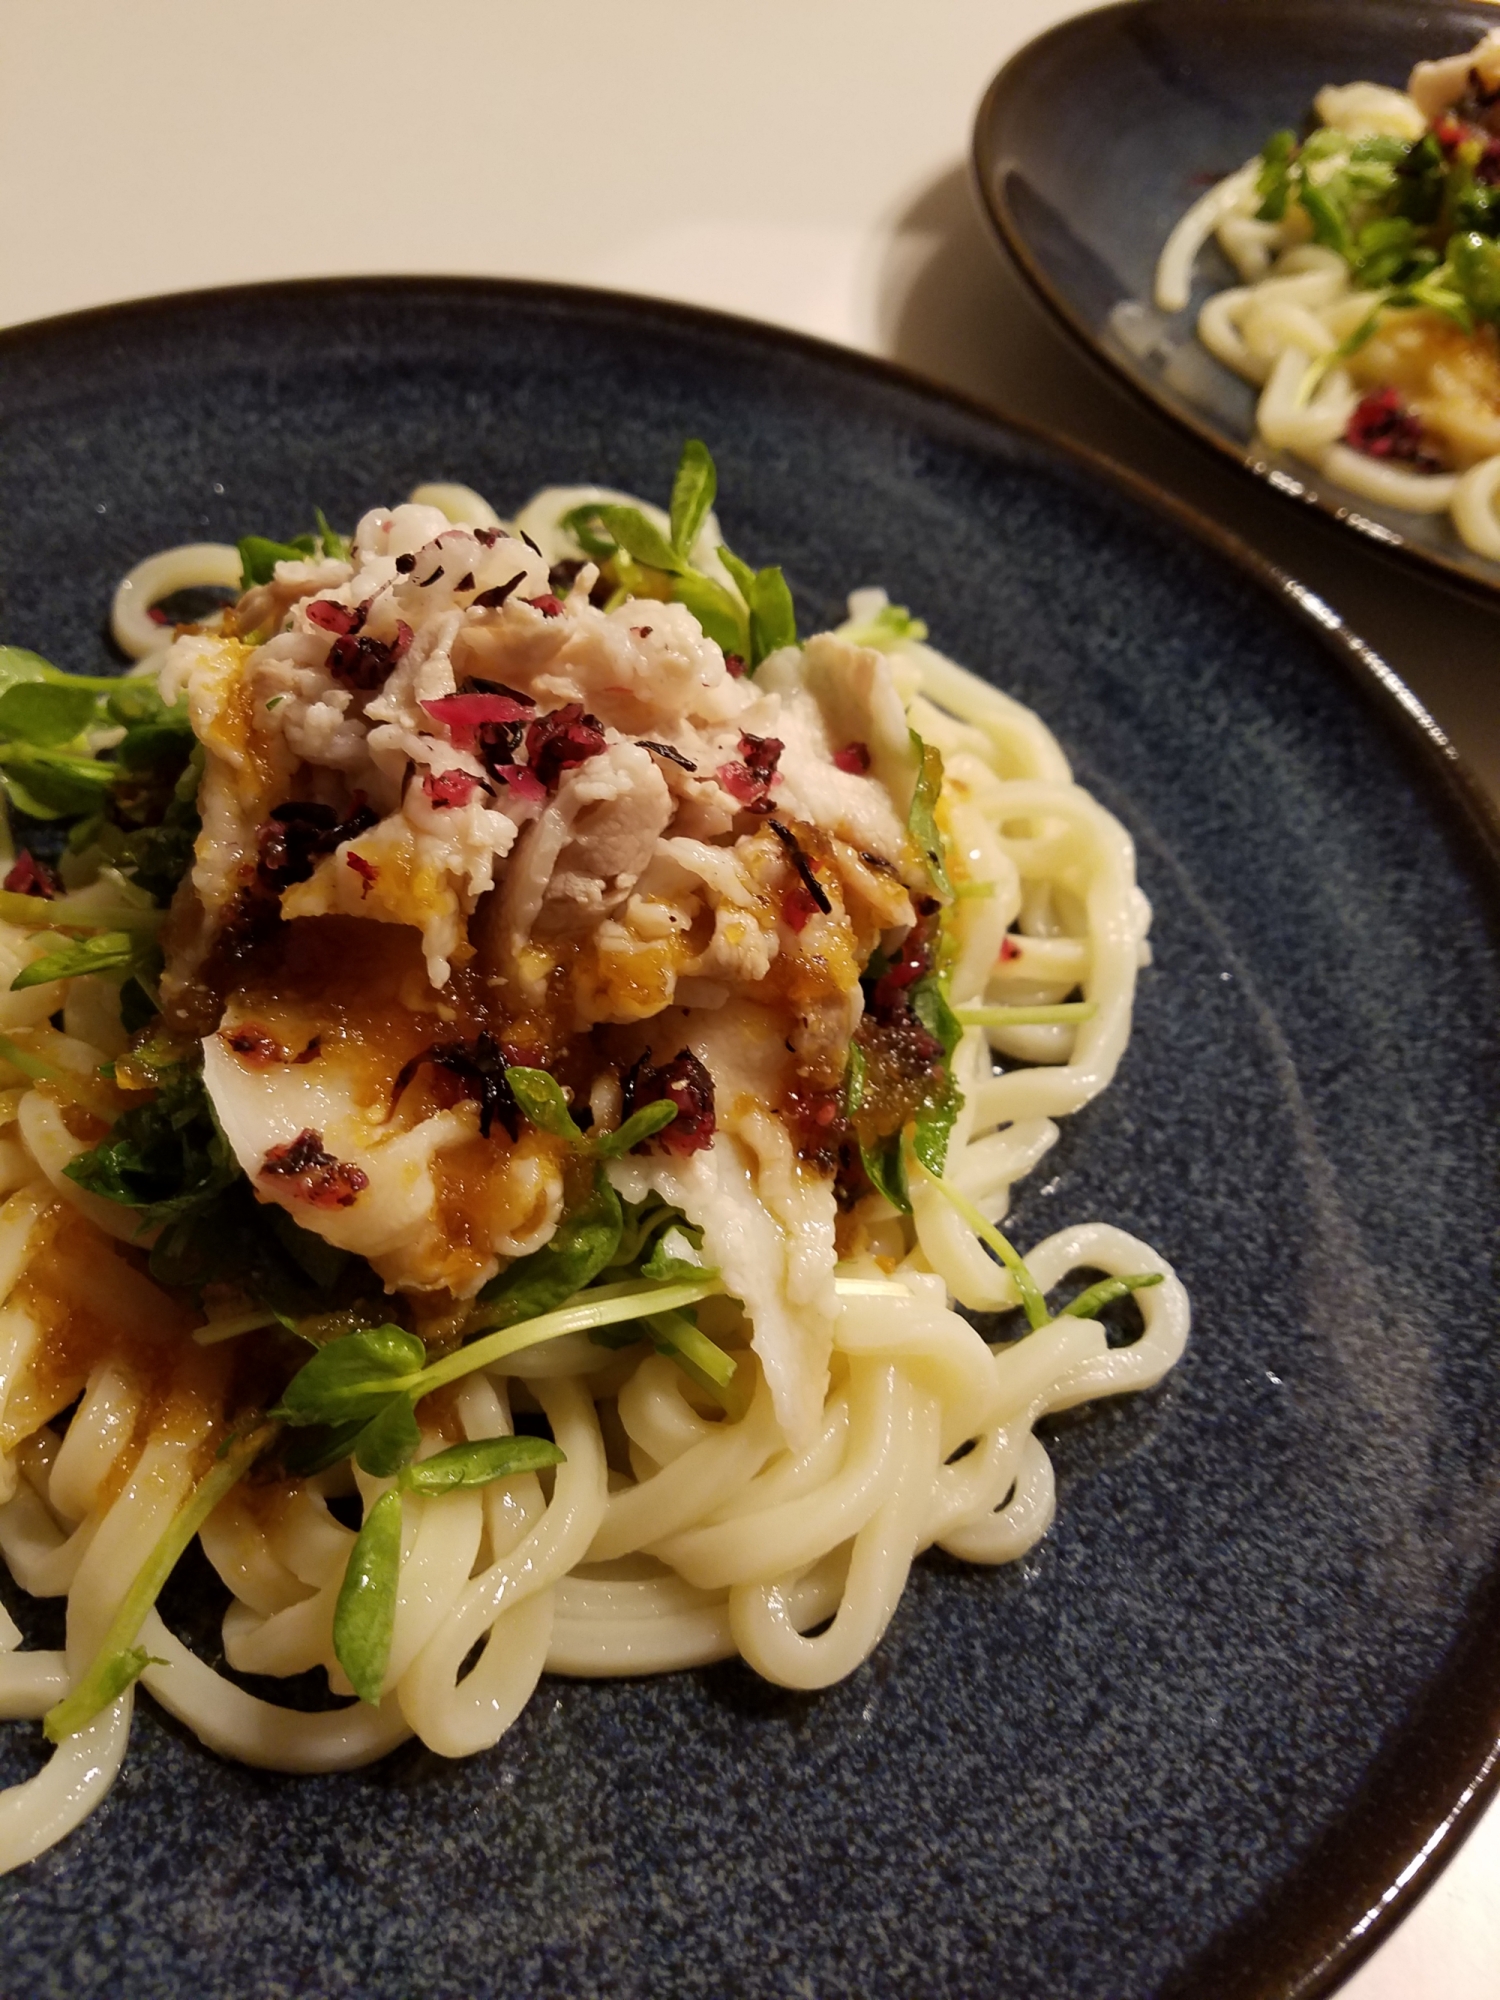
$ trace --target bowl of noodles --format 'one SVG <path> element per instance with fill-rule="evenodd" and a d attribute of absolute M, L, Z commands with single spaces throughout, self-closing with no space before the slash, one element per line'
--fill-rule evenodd
<path fill-rule="evenodd" d="M 1331 0 L 1305 8 L 1213 9 L 1189 0 L 1152 0 L 1067 22 L 1021 52 L 994 82 L 976 123 L 974 164 L 981 195 L 1003 245 L 1045 301 L 1107 367 L 1155 406 L 1288 496 L 1316 506 L 1378 545 L 1435 565 L 1455 578 L 1493 588 L 1500 545 L 1493 504 L 1500 463 L 1500 382 L 1492 301 L 1490 92 L 1496 69 L 1494 34 L 1484 8 L 1451 6 L 1432 14 Z M 1091 147 L 1092 170 L 1079 171 L 1088 126 L 1105 135 Z"/>
<path fill-rule="evenodd" d="M 1257 1976 L 1347 1938 L 1469 1776 L 1462 1729 L 1435 1761 L 1414 1719 L 1423 1703 L 1471 1692 L 1483 1576 L 1486 1304 L 1465 1250 L 1433 1269 L 1431 1231 L 1483 1233 L 1488 1055 L 1473 1026 L 1496 967 L 1486 827 L 1409 715 L 1275 593 L 1079 463 L 873 367 L 735 322 L 547 288 L 390 281 L 204 295 L 8 336 L 6 425 L 17 537 L 6 571 L 0 762 L 13 841 L 3 894 L 4 1323 L 1 1896 L 26 1979 L 82 1952 L 108 1986 L 469 1991 L 506 1973 L 517 1991 L 781 1991 L 792 1967 L 823 1991 L 1094 1988 L 1106 1958 L 1159 1987 L 1263 1934 Z M 1138 1840 L 1148 1824 L 1180 1831 L 1108 1889 L 1089 1827 Z M 1392 1453 L 1444 1556 L 1439 1580 L 1391 1510 Z M 120 1935 L 91 1914 L 138 1877 L 151 1887 Z"/>

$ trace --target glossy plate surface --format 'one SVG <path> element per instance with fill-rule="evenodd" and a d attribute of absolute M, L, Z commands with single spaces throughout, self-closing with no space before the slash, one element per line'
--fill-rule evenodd
<path fill-rule="evenodd" d="M 434 476 L 474 483 L 504 510 L 544 482 L 593 480 L 662 495 L 684 436 L 702 435 L 719 458 L 724 528 L 747 559 L 785 562 L 805 631 L 837 618 L 847 589 L 877 581 L 930 620 L 936 642 L 1036 706 L 1137 842 L 1158 952 L 1117 1087 L 1074 1119 L 1013 1212 L 1019 1242 L 1096 1214 L 1140 1233 L 1174 1258 L 1195 1300 L 1193 1342 L 1162 1391 L 1058 1426 L 1059 1521 L 1029 1560 L 998 1572 L 924 1559 L 878 1654 L 846 1684 L 811 1697 L 769 1689 L 736 1664 L 652 1681 L 545 1683 L 495 1751 L 455 1765 L 410 1746 L 363 1774 L 301 1781 L 222 1764 L 142 1701 L 124 1774 L 105 1806 L 62 1846 L 0 1885 L 0 1993 L 19 1996 L 526 1995 L 991 1996 L 991 2000 L 1298 1994 L 1323 1990 L 1415 1886 L 1483 1774 L 1500 1718 L 1500 1392 L 1492 1263 L 1500 1117 L 1500 888 L 1482 818 L 1358 642 L 1091 465 L 857 357 L 738 322 L 584 292 L 446 281 L 375 281 L 209 293 L 0 335 L 0 630 L 73 666 L 93 664 L 113 580 L 145 551 L 182 540 L 296 532 L 320 504 L 337 524 Z M 0 1729 L 0 1780 L 36 1768 L 36 1729 Z M 166 1608 L 184 1630 L 213 1631 L 191 1575 Z M 58 1621 L 2 1589 L 36 1640 Z"/>
<path fill-rule="evenodd" d="M 1254 434 L 1257 391 L 1200 346 L 1193 331 L 1203 299 L 1240 279 L 1214 242 L 1204 247 L 1188 309 L 1166 316 L 1152 304 L 1155 263 L 1173 225 L 1206 187 L 1256 153 L 1275 129 L 1303 128 L 1322 85 L 1366 79 L 1403 88 L 1414 62 L 1467 49 L 1496 22 L 1489 6 L 1378 0 L 1136 0 L 1067 20 L 1018 52 L 991 84 L 976 119 L 972 160 L 981 198 L 1002 243 L 1040 295 L 1093 356 L 1175 421 L 1293 499 L 1315 505 L 1370 541 L 1485 591 L 1500 589 L 1500 565 L 1469 551 L 1445 515 L 1422 516 L 1384 507 L 1333 487 L 1307 462 L 1266 448 Z"/>

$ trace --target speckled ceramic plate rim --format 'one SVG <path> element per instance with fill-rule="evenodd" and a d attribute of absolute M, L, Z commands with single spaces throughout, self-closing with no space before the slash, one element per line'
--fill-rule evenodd
<path fill-rule="evenodd" d="M 1312 634 L 1402 746 L 1472 856 L 1475 875 L 1495 922 L 1500 925 L 1500 813 L 1426 709 L 1390 666 L 1320 597 L 1191 505 L 1094 449 L 988 406 L 891 362 L 768 323 L 638 295 L 538 281 L 425 275 L 294 280 L 198 290 L 131 300 L 0 330 L 0 417 L 4 417 L 4 366 L 11 356 L 46 349 L 54 336 L 93 327 L 128 326 L 211 302 L 253 311 L 258 302 L 378 287 L 398 296 L 438 286 L 495 302 L 511 299 L 561 310 L 598 308 L 798 354 L 955 412 L 1124 492 L 1129 499 L 1209 549 Z M 1214 1939 L 1206 1956 L 1220 1966 L 1227 1946 L 1241 1946 L 1257 2000 L 1318 2000 L 1341 1984 L 1430 1887 L 1500 1789 L 1500 1570 L 1492 1570 L 1460 1638 L 1394 1744 L 1378 1758 L 1356 1803 L 1250 1916 Z M 1170 1990 L 1217 2000 L 1190 1965 Z"/>
<path fill-rule="evenodd" d="M 970 177 L 980 206 L 999 244 L 1040 300 L 1091 360 L 1113 382 L 1124 385 L 1137 401 L 1261 484 L 1350 530 L 1365 548 L 1396 558 L 1488 602 L 1500 591 L 1500 563 L 1494 564 L 1490 581 L 1439 550 L 1420 547 L 1386 526 L 1367 521 L 1356 500 L 1335 487 L 1319 490 L 1312 469 L 1301 464 L 1292 478 L 1249 438 L 1237 441 L 1213 423 L 1156 395 L 1150 378 L 1128 366 L 1097 338 L 1032 252 L 1027 237 L 997 187 L 994 169 L 1001 152 L 993 130 L 1002 98 L 1021 87 L 1027 67 L 1037 51 L 1065 42 L 1082 21 L 1143 12 L 1152 0 L 1117 0 L 1117 4 L 1076 15 L 1037 35 L 1013 55 L 990 82 L 976 115 L 970 154 Z M 1332 11 L 1338 0 L 1322 0 L 1326 11 Z M 1358 10 L 1359 0 L 1345 0 L 1350 9 Z M 1477 23 L 1483 19 L 1479 7 L 1473 8 Z"/>

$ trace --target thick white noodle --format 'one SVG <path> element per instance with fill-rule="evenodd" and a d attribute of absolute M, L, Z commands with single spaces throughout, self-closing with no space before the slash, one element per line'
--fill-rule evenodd
<path fill-rule="evenodd" d="M 1342 488 L 1404 511 L 1427 514 L 1449 511 L 1458 489 L 1457 475 L 1403 470 L 1392 462 L 1377 460 L 1335 442 L 1323 452 L 1319 461 L 1322 470 Z"/>
<path fill-rule="evenodd" d="M 1454 488 L 1451 505 L 1454 520 L 1466 544 L 1481 555 L 1500 562 L 1500 519 L 1497 515 L 1496 500 L 1500 490 L 1500 454 L 1480 461 L 1459 477 Z"/>
<path fill-rule="evenodd" d="M 1200 250 L 1229 214 L 1254 212 L 1255 189 L 1261 163 L 1258 155 L 1201 195 L 1177 222 L 1160 254 L 1155 278 L 1155 304 L 1164 312 L 1178 312 L 1187 306 L 1191 293 L 1193 268 Z"/>
<path fill-rule="evenodd" d="M 116 588 L 111 611 L 111 632 L 117 644 L 134 659 L 141 660 L 171 644 L 175 627 L 155 621 L 149 616 L 154 605 L 182 590 L 212 586 L 238 590 L 243 573 L 238 549 L 230 545 L 202 543 L 179 546 L 153 554 L 131 569 Z"/>

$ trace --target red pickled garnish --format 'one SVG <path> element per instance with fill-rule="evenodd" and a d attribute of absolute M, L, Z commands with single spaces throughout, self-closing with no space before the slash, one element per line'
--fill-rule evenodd
<path fill-rule="evenodd" d="M 1444 150 L 1452 150 L 1462 143 L 1464 136 L 1464 128 L 1458 119 L 1450 112 L 1446 112 L 1436 122 L 1433 127 L 1433 135 Z"/>
<path fill-rule="evenodd" d="M 719 767 L 715 775 L 723 789 L 740 804 L 748 808 L 764 799 L 764 788 L 755 781 L 742 763 L 730 762 Z"/>
<path fill-rule="evenodd" d="M 234 1053 L 251 1066 L 259 1068 L 282 1064 L 302 1065 L 315 1060 L 320 1053 L 321 1037 L 315 1035 L 300 1053 L 292 1056 L 280 1041 L 255 1024 L 247 1023 L 230 1030 L 220 1030 L 219 1039 Z"/>
<path fill-rule="evenodd" d="M 344 856 L 346 864 L 361 880 L 361 900 L 368 896 L 370 887 L 378 880 L 379 868 L 357 852 L 351 851 Z"/>
<path fill-rule="evenodd" d="M 26 849 L 22 849 L 4 878 L 3 887 L 10 892 L 52 900 L 58 892 L 60 885 L 53 871 L 44 863 L 39 861 Z"/>
<path fill-rule="evenodd" d="M 334 638 L 326 662 L 329 672 L 346 687 L 358 692 L 370 692 L 380 686 L 409 647 L 413 637 L 412 628 L 404 621 L 398 621 L 394 639 L 383 641 L 361 634 L 357 637 L 348 634 Z"/>
<path fill-rule="evenodd" d="M 497 693 L 458 693 L 423 702 L 419 704 L 431 718 L 446 728 L 456 747 L 468 751 L 476 749 L 478 733 L 482 728 L 525 721 L 534 714 L 534 704 Z"/>
<path fill-rule="evenodd" d="M 340 1162 L 324 1148 L 321 1133 L 308 1127 L 286 1144 L 271 1148 L 264 1157 L 261 1173 L 300 1182 L 293 1192 L 311 1205 L 320 1208 L 349 1207 L 369 1184 L 368 1177 L 356 1164 Z"/>
<path fill-rule="evenodd" d="M 769 785 L 777 775 L 777 768 L 784 746 L 780 739 L 762 738 L 743 733 L 739 740 L 740 755 L 752 777 L 764 785 Z"/>
<path fill-rule="evenodd" d="M 784 746 L 780 739 L 758 737 L 745 733 L 739 738 L 740 759 L 720 766 L 716 775 L 722 787 L 747 811 L 764 812 L 771 810 L 769 791 L 778 776 L 778 765 Z"/>
<path fill-rule="evenodd" d="M 539 803 L 544 802 L 547 796 L 546 789 L 535 773 L 526 766 L 514 765 L 502 765 L 495 767 L 494 775 L 506 784 L 519 801 Z"/>
<path fill-rule="evenodd" d="M 999 954 L 1000 962 L 1004 963 L 1014 961 L 1022 955 L 1020 945 L 1011 935 L 1006 935 L 1002 940 Z"/>
<path fill-rule="evenodd" d="M 314 599 L 305 606 L 308 623 L 318 628 L 340 636 L 346 636 L 358 631 L 364 621 L 365 607 L 350 607 L 328 599 Z"/>
<path fill-rule="evenodd" d="M 537 597 L 521 600 L 542 613 L 545 618 L 555 618 L 563 614 L 563 605 L 556 595 L 549 593 Z"/>
<path fill-rule="evenodd" d="M 742 656 L 735 653 L 725 653 L 724 658 L 725 669 L 731 677 L 737 679 L 743 677 L 746 671 L 746 663 Z"/>
<path fill-rule="evenodd" d="M 513 1142 L 520 1136 L 520 1112 L 506 1076 L 508 1053 L 487 1031 L 479 1034 L 473 1043 L 453 1042 L 435 1043 L 408 1060 L 397 1075 L 392 1091 L 391 1110 L 393 1115 L 400 1097 L 423 1066 L 432 1066 L 435 1092 L 445 1104 L 471 1099 L 480 1106 L 480 1136 L 487 1139 L 497 1117 Z"/>
<path fill-rule="evenodd" d="M 676 1106 L 678 1116 L 660 1132 L 631 1150 L 640 1152 L 653 1143 L 680 1157 L 687 1157 L 711 1144 L 716 1128 L 713 1081 L 704 1064 L 686 1047 L 665 1065 L 653 1066 L 646 1054 L 641 1056 L 622 1079 L 622 1119 L 627 1119 L 644 1106 L 665 1099 Z"/>
<path fill-rule="evenodd" d="M 849 774 L 862 775 L 868 773 L 871 767 L 871 756 L 867 744 L 855 740 L 834 752 L 833 761 L 838 769 Z"/>
<path fill-rule="evenodd" d="M 784 892 L 781 899 L 781 917 L 793 932 L 800 934 L 818 907 L 807 887 L 800 881 Z"/>
<path fill-rule="evenodd" d="M 525 740 L 528 761 L 532 770 L 548 792 L 555 790 L 564 769 L 586 761 L 606 749 L 603 725 L 577 703 L 571 703 L 537 718 L 527 727 Z"/>
<path fill-rule="evenodd" d="M 1373 458 L 1409 464 L 1423 470 L 1440 470 L 1439 460 L 1424 448 L 1425 434 L 1421 420 L 1404 406 L 1395 390 L 1388 387 L 1371 392 L 1363 398 L 1350 417 L 1343 440 L 1353 449 Z"/>
<path fill-rule="evenodd" d="M 260 873 L 278 891 L 310 878 L 318 859 L 378 824 L 378 817 L 365 803 L 362 793 L 355 793 L 348 817 L 341 821 L 335 808 L 317 801 L 289 801 L 272 809 L 268 821 L 256 829 Z"/>
<path fill-rule="evenodd" d="M 931 955 L 926 921 L 916 925 L 903 942 L 900 955 L 876 981 L 870 1001 L 870 1011 L 878 1017 L 888 1018 L 906 1006 L 906 991 L 930 970 Z"/>
<path fill-rule="evenodd" d="M 426 772 L 422 779 L 422 791 L 435 808 L 453 808 L 467 805 L 476 790 L 487 792 L 489 788 L 475 775 L 457 768 L 453 768 L 440 773 Z"/>
<path fill-rule="evenodd" d="M 173 622 L 160 606 L 154 605 L 148 608 L 147 616 L 152 623 L 162 626 L 167 626 Z"/>
<path fill-rule="evenodd" d="M 786 1093 L 781 1112 L 801 1159 L 824 1174 L 834 1173 L 840 1166 L 840 1147 L 854 1136 L 843 1112 L 842 1092 L 809 1089 L 806 1085 L 793 1085 Z"/>

